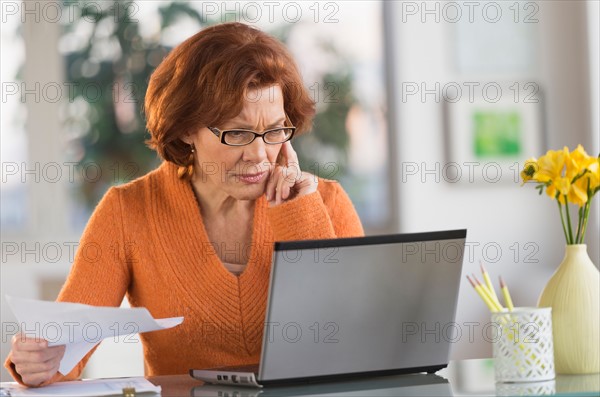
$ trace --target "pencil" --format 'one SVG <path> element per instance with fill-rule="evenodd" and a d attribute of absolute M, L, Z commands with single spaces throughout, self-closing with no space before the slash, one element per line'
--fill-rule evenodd
<path fill-rule="evenodd" d="M 490 299 L 487 295 L 482 289 L 480 284 L 476 284 L 467 274 L 467 278 L 475 290 L 484 302 L 489 309 L 490 311 L 494 312 L 498 311 L 495 305 Z"/>
<path fill-rule="evenodd" d="M 505 303 L 509 311 L 513 311 L 514 307 L 507 285 L 504 282 L 501 276 L 499 276 L 500 285 L 501 291 L 502 291 Z"/>
<path fill-rule="evenodd" d="M 485 268 L 481 261 L 480 262 L 480 266 L 484 281 L 489 291 L 490 296 L 492 300 L 499 304 L 499 300 L 492 283 L 488 273 Z"/>
<path fill-rule="evenodd" d="M 495 310 L 495 311 L 499 312 L 503 311 L 503 308 L 498 301 L 493 299 L 490 292 L 487 288 L 485 284 L 481 283 L 475 275 L 476 274 L 472 274 L 472 277 L 477 286 L 481 289 L 482 293 L 486 296 L 491 303 Z"/>

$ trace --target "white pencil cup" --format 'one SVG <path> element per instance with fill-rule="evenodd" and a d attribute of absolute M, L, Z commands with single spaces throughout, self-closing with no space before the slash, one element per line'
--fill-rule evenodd
<path fill-rule="evenodd" d="M 539 308 L 521 307 L 509 312 L 492 313 L 492 322 L 497 333 L 492 339 L 495 370 L 495 378 L 497 382 L 537 382 L 555 379 L 552 329 L 551 308 Z"/>

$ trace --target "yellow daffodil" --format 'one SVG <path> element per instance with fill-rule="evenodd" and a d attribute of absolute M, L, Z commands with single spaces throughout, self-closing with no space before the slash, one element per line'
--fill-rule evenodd
<path fill-rule="evenodd" d="M 548 182 L 562 176 L 566 158 L 568 157 L 568 148 L 564 146 L 563 150 L 554 151 L 550 150 L 538 159 L 538 169 L 536 175 L 536 180 L 542 183 Z"/>
<path fill-rule="evenodd" d="M 538 159 L 532 158 L 527 160 L 521 173 L 523 184 L 528 181 L 536 181 L 541 194 L 544 189 L 548 196 L 558 200 L 558 206 L 565 236 L 568 244 L 583 244 L 590 210 L 590 204 L 593 197 L 600 189 L 600 157 L 590 157 L 580 144 L 571 153 L 567 147 L 556 151 L 550 150 Z M 574 234 L 571 222 L 569 203 L 579 206 L 577 227 Z"/>
<path fill-rule="evenodd" d="M 535 175 L 537 171 L 538 167 L 537 159 L 535 158 L 531 158 L 527 160 L 526 159 L 525 164 L 523 170 L 520 175 L 521 175 L 522 182 L 523 184 L 531 180 L 536 180 Z"/>
<path fill-rule="evenodd" d="M 600 186 L 600 157 L 596 157 L 592 163 L 587 166 L 589 172 L 587 176 L 590 182 L 590 188 L 591 192 L 595 192 Z"/>
<path fill-rule="evenodd" d="M 568 202 L 578 205 L 579 207 L 583 207 L 587 203 L 588 199 L 588 193 L 587 189 L 588 183 L 588 178 L 579 178 L 576 182 L 571 184 L 568 193 Z"/>
<path fill-rule="evenodd" d="M 569 179 L 565 177 L 557 177 L 552 180 L 552 183 L 548 185 L 546 191 L 547 195 L 553 198 L 557 198 L 558 194 L 558 200 L 564 205 L 564 198 L 569 192 L 571 188 L 571 184 Z"/>
<path fill-rule="evenodd" d="M 591 165 L 596 162 L 597 162 L 596 158 L 591 157 L 587 154 L 582 146 L 578 144 L 578 147 L 570 153 L 568 155 L 565 160 L 566 166 L 566 176 L 572 180 L 577 176 L 583 173 Z"/>

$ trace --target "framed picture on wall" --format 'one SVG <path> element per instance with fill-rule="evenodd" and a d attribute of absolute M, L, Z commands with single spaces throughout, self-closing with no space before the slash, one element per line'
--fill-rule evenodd
<path fill-rule="evenodd" d="M 519 182 L 519 171 L 527 158 L 540 155 L 545 149 L 545 137 L 543 121 L 543 100 L 539 84 L 530 82 L 522 84 L 513 83 L 509 86 L 496 83 L 482 83 L 467 95 L 463 92 L 460 96 L 447 92 L 444 96 L 444 124 L 446 157 L 450 165 L 455 163 L 458 170 L 471 170 L 469 177 L 463 176 L 456 180 L 471 182 L 483 181 L 488 182 Z"/>

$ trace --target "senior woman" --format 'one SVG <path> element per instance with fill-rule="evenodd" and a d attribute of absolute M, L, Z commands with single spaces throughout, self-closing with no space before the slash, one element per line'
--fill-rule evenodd
<path fill-rule="evenodd" d="M 131 182 L 109 189 L 94 211 L 84 232 L 69 276 L 57 300 L 103 306 L 119 306 L 125 294 L 133 307 L 146 307 L 155 318 L 185 316 L 184 323 L 172 329 L 139 335 L 143 343 L 146 375 L 186 374 L 189 369 L 255 363 L 259 361 L 271 260 L 274 241 L 363 236 L 361 223 L 348 197 L 337 182 L 321 179 L 300 170 L 297 157 L 289 140 L 310 128 L 314 108 L 293 60 L 282 44 L 265 33 L 240 23 L 226 23 L 204 29 L 175 48 L 152 74 L 145 100 L 145 111 L 151 138 L 148 143 L 164 160 L 157 169 Z M 59 374 L 58 369 L 65 346 L 48 347 L 47 342 L 16 335 L 5 365 L 17 381 L 29 386 L 37 386 L 78 377 L 93 351 L 88 354 L 70 374 Z"/>

